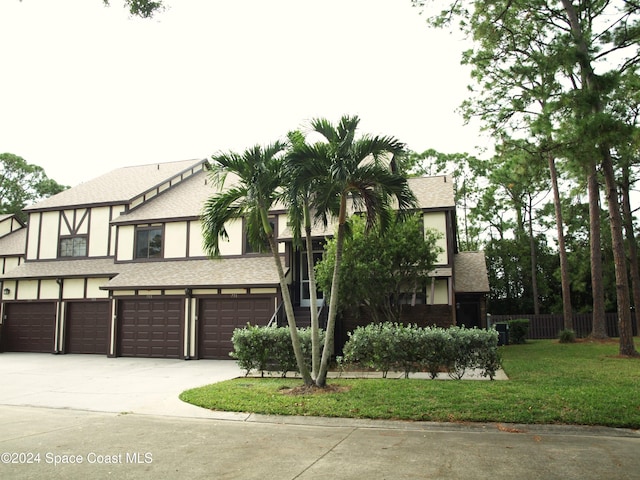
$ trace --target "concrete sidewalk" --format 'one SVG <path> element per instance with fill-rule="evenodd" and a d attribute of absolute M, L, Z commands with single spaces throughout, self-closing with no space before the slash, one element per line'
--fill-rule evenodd
<path fill-rule="evenodd" d="M 586 480 L 638 479 L 640 472 L 640 436 L 628 430 L 595 428 L 441 424 L 290 417 L 249 416 L 243 421 L 106 413 L 0 405 L 0 478 L 15 479 L 156 479 L 160 478 L 215 479 L 457 479 L 577 479 Z"/>

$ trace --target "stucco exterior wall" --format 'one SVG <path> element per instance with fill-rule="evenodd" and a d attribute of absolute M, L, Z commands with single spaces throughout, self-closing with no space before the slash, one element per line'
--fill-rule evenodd
<path fill-rule="evenodd" d="M 110 278 L 88 278 L 86 284 L 86 298 L 108 298 L 108 291 L 104 290 L 100 290 L 100 287 L 106 285 Z"/>
<path fill-rule="evenodd" d="M 202 226 L 200 221 L 191 221 L 189 224 L 189 257 L 207 257 L 203 247 Z"/>
<path fill-rule="evenodd" d="M 26 259 L 37 259 L 38 255 L 38 250 L 39 224 L 41 213 L 31 213 L 29 216 L 29 225 L 27 239 L 27 244 Z"/>
<path fill-rule="evenodd" d="M 163 243 L 164 241 L 164 258 L 168 259 L 171 258 L 186 258 L 187 254 L 187 222 L 173 222 L 165 224 Z"/>
<path fill-rule="evenodd" d="M 117 252 L 116 259 L 119 261 L 133 260 L 135 227 L 132 225 L 126 225 L 117 227 L 117 233 L 118 237 L 117 242 Z"/>
<path fill-rule="evenodd" d="M 93 208 L 91 212 L 90 222 L 89 245 L 88 255 L 91 257 L 103 257 L 109 255 L 110 237 L 110 229 L 109 224 L 110 218 L 110 209 L 107 207 L 100 207 L 98 208 Z"/>
<path fill-rule="evenodd" d="M 438 232 L 442 235 L 440 239 L 438 239 L 437 244 L 442 250 L 437 259 L 437 264 L 444 265 L 448 263 L 448 254 L 447 227 L 447 221 L 445 212 L 424 212 L 423 218 L 425 231 L 428 229 L 434 230 Z"/>
<path fill-rule="evenodd" d="M 219 246 L 221 256 L 234 255 L 241 255 L 243 248 L 243 241 L 242 220 L 237 220 L 227 223 L 225 226 L 227 232 L 229 236 L 229 240 L 220 239 Z"/>
<path fill-rule="evenodd" d="M 15 256 L 10 256 L 6 257 L 2 257 L 0 260 L 1 269 L 1 273 L 5 273 L 18 266 L 22 263 L 22 258 Z"/>
<path fill-rule="evenodd" d="M 435 279 L 433 284 L 429 283 L 426 288 L 427 298 L 427 304 L 440 305 L 449 304 L 449 283 L 448 279 Z"/>
<path fill-rule="evenodd" d="M 0 237 L 4 236 L 18 229 L 22 228 L 22 226 L 18 220 L 15 217 L 11 216 L 0 222 Z"/>
<path fill-rule="evenodd" d="M 110 235 L 109 256 L 116 256 L 117 252 L 116 252 L 118 229 L 115 227 L 110 227 Z M 125 209 L 124 205 L 118 205 L 120 206 L 111 207 L 110 212 L 110 218 L 111 220 L 118 217 Z"/>
<path fill-rule="evenodd" d="M 68 299 L 73 299 L 84 298 L 85 284 L 84 279 L 79 278 L 77 279 L 65 279 L 63 286 L 63 298 Z"/>
<path fill-rule="evenodd" d="M 38 299 L 38 290 L 39 282 L 36 280 L 25 280 L 17 283 L 16 287 L 16 291 L 17 290 L 15 298 L 21 300 L 33 300 Z"/>
<path fill-rule="evenodd" d="M 40 236 L 40 245 L 38 259 L 53 259 L 57 258 L 58 248 L 58 242 L 50 240 L 57 238 L 59 234 L 59 225 L 60 223 L 59 212 L 43 212 L 42 217 L 41 231 L 39 232 Z"/>

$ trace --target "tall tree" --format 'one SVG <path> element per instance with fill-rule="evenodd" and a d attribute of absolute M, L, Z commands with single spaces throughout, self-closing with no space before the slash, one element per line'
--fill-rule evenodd
<path fill-rule="evenodd" d="M 28 163 L 22 157 L 9 153 L 1 153 L 0 158 L 0 213 L 7 214 L 14 214 L 22 220 L 26 222 L 26 216 L 22 211 L 24 207 L 41 199 L 58 193 L 68 188 L 49 178 L 42 167 Z"/>
<path fill-rule="evenodd" d="M 286 147 L 284 143 L 277 142 L 265 147 L 256 146 L 246 150 L 241 154 L 233 152 L 219 154 L 212 157 L 211 168 L 211 178 L 221 191 L 205 201 L 201 217 L 205 249 L 212 256 L 219 256 L 220 252 L 219 243 L 220 239 L 228 239 L 227 224 L 234 220 L 244 219 L 248 241 L 259 250 L 267 243 L 274 259 L 277 271 L 292 343 L 299 371 L 306 386 L 313 383 L 303 356 L 300 340 L 296 326 L 293 306 L 274 233 L 269 217 L 269 212 L 282 192 L 283 154 Z M 235 175 L 237 180 L 224 185 L 229 175 Z"/>
<path fill-rule="evenodd" d="M 615 93 L 611 103 L 611 111 L 628 129 L 621 137 L 617 144 L 616 151 L 617 157 L 616 161 L 620 171 L 619 185 L 627 249 L 629 260 L 633 305 L 637 322 L 640 305 L 640 262 L 638 256 L 638 243 L 634 229 L 633 214 L 631 203 L 631 192 L 638 179 L 636 170 L 640 162 L 640 76 L 635 72 L 627 72 L 621 77 L 620 86 Z"/>
<path fill-rule="evenodd" d="M 463 62 L 472 66 L 472 77 L 475 81 L 470 98 L 463 103 L 463 113 L 467 119 L 476 116 L 482 120 L 484 125 L 497 139 L 498 143 L 504 143 L 503 138 L 529 138 L 527 148 L 531 161 L 547 166 L 556 204 L 556 221 L 558 236 L 558 254 L 560 258 L 563 299 L 563 315 L 567 328 L 572 322 L 572 310 L 570 298 L 570 276 L 563 238 L 563 226 L 556 170 L 558 143 L 553 139 L 554 131 L 551 115 L 552 107 L 562 86 L 557 70 L 558 60 L 544 55 L 548 29 L 533 22 L 531 18 L 510 15 L 503 18 L 502 10 L 486 9 L 482 8 L 473 12 L 464 10 L 465 2 L 457 2 L 451 13 L 470 19 L 462 28 L 477 41 L 473 48 L 464 53 Z M 443 16 L 437 16 L 431 21 L 439 27 L 443 21 Z M 535 290 L 535 279 L 532 266 L 532 284 Z M 535 253 L 532 249 L 532 260 L 535 260 Z"/>
<path fill-rule="evenodd" d="M 405 177 L 394 172 L 394 156 L 403 152 L 404 145 L 393 137 L 364 135 L 357 139 L 358 116 L 343 116 L 336 126 L 326 119 L 320 118 L 311 120 L 311 130 L 323 137 L 322 141 L 300 146 L 296 155 L 290 156 L 290 164 L 300 182 L 306 182 L 313 190 L 310 205 L 315 217 L 327 225 L 330 217 L 337 221 L 335 262 L 330 297 L 339 299 L 340 281 L 339 275 L 350 201 L 355 211 L 362 211 L 365 216 L 367 229 L 379 222 L 384 229 L 392 217 L 391 210 L 396 209 L 402 213 L 415 208 L 415 199 Z M 330 302 L 324 347 L 316 384 L 324 388 L 334 340 L 337 302 Z"/>
<path fill-rule="evenodd" d="M 529 260 L 529 279 L 526 283 L 533 302 L 534 313 L 539 315 L 540 311 L 538 285 L 538 270 L 536 246 L 533 223 L 535 203 L 539 201 L 536 197 L 545 197 L 548 191 L 548 186 L 543 173 L 543 164 L 533 155 L 529 153 L 527 142 L 505 138 L 497 148 L 497 154 L 489 178 L 492 184 L 499 187 L 506 197 L 509 210 L 513 211 L 516 217 L 515 240 L 522 244 L 528 243 L 529 251 L 527 256 Z"/>
<path fill-rule="evenodd" d="M 616 87 L 621 73 L 634 67 L 640 60 L 637 47 L 640 36 L 640 6 L 634 2 L 619 0 L 593 0 L 580 2 L 577 6 L 570 0 L 558 2 L 513 0 L 490 1 L 483 0 L 475 2 L 456 1 L 449 4 L 444 13 L 437 16 L 435 23 L 440 25 L 453 18 L 459 18 L 464 29 L 486 48 L 489 56 L 473 58 L 482 66 L 496 62 L 510 74 L 518 72 L 520 58 L 534 58 L 531 53 L 535 53 L 537 64 L 549 67 L 555 75 L 563 75 L 558 80 L 557 100 L 551 107 L 557 115 L 556 122 L 561 126 L 568 125 L 580 134 L 580 149 L 587 154 L 583 159 L 597 161 L 604 174 L 611 229 L 614 262 L 616 267 L 616 285 L 620 333 L 620 353 L 624 355 L 637 355 L 630 332 L 629 296 L 619 203 L 616 196 L 614 164 L 612 158 L 612 135 L 616 134 L 619 126 L 606 112 L 608 96 Z M 505 91 L 506 102 L 517 103 L 527 98 Z M 596 74 L 596 68 L 603 73 Z"/>
<path fill-rule="evenodd" d="M 577 112 L 580 121 L 585 122 L 585 129 L 592 134 L 594 153 L 599 154 L 601 166 L 604 174 L 606 189 L 605 193 L 609 211 L 613 253 L 616 272 L 616 292 L 618 311 L 619 343 L 620 355 L 640 356 L 635 348 L 632 331 L 627 264 L 625 254 L 622 217 L 617 194 L 616 179 L 609 135 L 616 130 L 616 126 L 604 115 L 606 98 L 612 87 L 605 77 L 595 73 L 596 53 L 601 47 L 593 36 L 597 31 L 597 22 L 603 20 L 598 16 L 607 13 L 603 7 L 617 2 L 605 2 L 605 6 L 593 4 L 594 10 L 577 9 L 571 0 L 561 0 L 568 23 L 575 56 L 574 61 L 579 67 L 583 97 Z M 619 25 L 607 25 L 603 41 L 611 44 L 610 51 L 623 52 L 627 47 L 637 45 L 640 40 L 640 22 L 637 16 L 640 12 L 640 6 L 629 2 L 623 2 L 618 13 L 615 7 L 611 13 L 616 14 Z M 612 72 L 610 76 L 615 77 L 629 66 L 626 59 L 618 72 Z M 637 48 L 632 64 L 640 60 Z"/>

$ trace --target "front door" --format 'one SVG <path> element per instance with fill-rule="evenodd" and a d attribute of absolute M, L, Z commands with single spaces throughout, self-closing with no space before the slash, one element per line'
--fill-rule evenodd
<path fill-rule="evenodd" d="M 302 248 L 300 255 L 300 305 L 306 307 L 310 307 L 310 282 L 306 248 Z M 323 253 L 322 243 L 318 242 L 313 242 L 313 261 L 315 266 L 322 259 Z M 319 301 L 323 299 L 323 292 L 317 291 L 317 297 Z"/>

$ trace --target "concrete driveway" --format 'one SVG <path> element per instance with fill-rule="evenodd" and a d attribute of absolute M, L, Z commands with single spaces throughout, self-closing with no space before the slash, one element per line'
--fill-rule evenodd
<path fill-rule="evenodd" d="M 0 405 L 33 406 L 106 412 L 195 417 L 213 417 L 213 412 L 179 401 L 178 395 L 184 390 L 241 376 L 243 373 L 233 360 L 186 360 L 138 358 L 111 358 L 95 355 L 54 355 L 35 353 L 1 353 L 0 358 Z"/>

